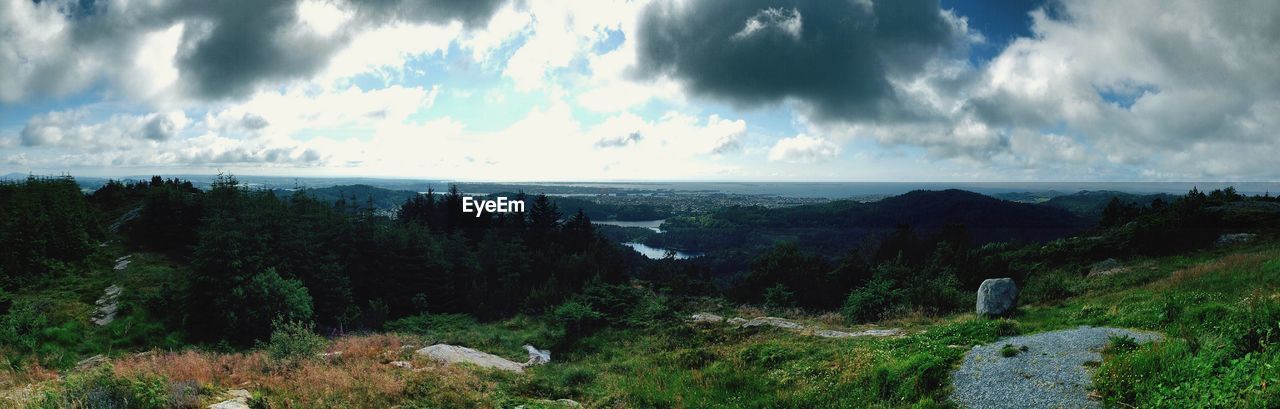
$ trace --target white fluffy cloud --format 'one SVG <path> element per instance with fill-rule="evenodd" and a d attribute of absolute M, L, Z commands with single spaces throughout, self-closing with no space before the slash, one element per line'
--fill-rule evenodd
<path fill-rule="evenodd" d="M 778 161 L 794 163 L 812 163 L 826 161 L 836 157 L 840 151 L 838 146 L 822 138 L 802 134 L 779 140 L 770 150 L 768 156 L 769 161 Z"/>
<path fill-rule="evenodd" d="M 16 166 L 58 169 L 75 166 L 200 166 L 325 167 L 335 172 L 501 179 L 682 179 L 742 174 L 860 180 L 868 160 L 912 168 L 913 175 L 1076 179 L 1273 179 L 1280 176 L 1273 160 L 1280 155 L 1280 46 L 1280 3 L 1264 0 L 1225 3 L 1190 0 L 1071 1 L 1033 12 L 1030 37 L 1014 39 L 990 61 L 972 62 L 967 47 L 983 40 L 963 16 L 902 1 L 685 3 L 670 1 L 452 1 L 289 0 L 263 6 L 255 2 L 128 1 L 95 6 L 68 0 L 0 2 L 0 109 L 32 102 L 56 106 L 25 118 L 0 117 L 0 161 Z M 858 39 L 857 44 L 827 42 L 833 36 Z"/>
<path fill-rule="evenodd" d="M 1117 2 L 1088 0 L 1063 3 L 1060 18 L 1051 18 L 1042 11 L 1033 12 L 1035 37 L 1017 39 L 988 65 L 971 93 L 966 110 L 993 129 L 1005 129 L 1014 134 L 1039 133 L 1042 128 L 1064 128 L 1084 139 L 1097 152 L 1098 166 L 1128 165 L 1178 177 L 1277 177 L 1274 166 L 1261 166 L 1264 157 L 1274 157 L 1280 141 L 1273 136 L 1280 106 L 1280 78 L 1272 74 L 1280 69 L 1280 30 L 1273 17 L 1280 14 L 1280 2 L 1260 1 L 1226 3 L 1191 1 L 1135 1 Z M 1062 143 L 1060 138 L 1044 135 L 1050 149 Z M 1079 152 L 1075 146 L 1064 151 Z"/>

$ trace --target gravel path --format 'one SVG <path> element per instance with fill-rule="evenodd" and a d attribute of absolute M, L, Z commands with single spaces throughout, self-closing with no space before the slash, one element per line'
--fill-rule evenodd
<path fill-rule="evenodd" d="M 1100 351 L 1107 343 L 1111 335 L 1128 335 L 1140 341 L 1159 340 L 1160 334 L 1113 328 L 1082 327 L 1078 328 L 1002 339 L 994 343 L 974 347 L 966 354 L 960 369 L 953 374 L 951 399 L 963 407 L 978 409 L 997 408 L 1101 408 L 1100 402 L 1089 399 L 1092 370 L 1084 365 L 1088 362 L 1101 362 Z M 1025 346 L 1027 350 L 1012 357 L 1002 357 L 1001 348 L 1007 344 L 1017 347 Z"/>

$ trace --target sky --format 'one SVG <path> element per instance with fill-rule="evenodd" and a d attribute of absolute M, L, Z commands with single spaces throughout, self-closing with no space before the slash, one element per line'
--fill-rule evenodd
<path fill-rule="evenodd" d="M 507 181 L 639 180 L 790 181 L 1278 181 L 1280 175 L 1280 3 L 1272 0 L 1211 1 L 1165 0 L 742 0 L 562 1 L 542 0 L 0 0 L 0 172 L 105 176 L 231 172 L 244 175 L 361 176 Z"/>

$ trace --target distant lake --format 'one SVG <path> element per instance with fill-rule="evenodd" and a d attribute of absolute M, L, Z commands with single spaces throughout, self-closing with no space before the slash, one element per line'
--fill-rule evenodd
<path fill-rule="evenodd" d="M 630 247 L 645 256 L 651 259 L 661 259 L 666 257 L 668 253 L 668 249 L 653 247 L 637 242 L 624 242 L 623 245 Z M 697 252 L 692 252 L 674 251 L 674 259 L 686 259 L 703 256 L 703 253 Z"/>
<path fill-rule="evenodd" d="M 638 227 L 650 229 L 658 233 L 662 233 L 660 226 L 666 219 L 662 219 L 660 220 L 636 221 L 593 221 L 593 224 L 597 224 L 610 225 L 622 227 Z"/>

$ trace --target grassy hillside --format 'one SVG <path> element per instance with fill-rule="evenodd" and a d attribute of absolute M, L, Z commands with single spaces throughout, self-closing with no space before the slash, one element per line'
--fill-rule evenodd
<path fill-rule="evenodd" d="M 253 403 L 275 407 L 347 406 L 352 407 L 514 407 L 557 407 L 549 402 L 567 397 L 591 407 L 798 407 L 947 407 L 947 378 L 970 345 L 996 341 L 999 337 L 1087 325 L 1129 327 L 1163 332 L 1169 339 L 1146 347 L 1110 347 L 1098 370 L 1098 394 L 1115 407 L 1270 407 L 1280 401 L 1273 385 L 1280 376 L 1280 326 L 1280 245 L 1267 243 L 1228 250 L 1213 250 L 1175 256 L 1124 260 L 1125 273 L 1090 279 L 1062 269 L 1031 277 L 1026 287 L 1028 304 L 1008 320 L 979 319 L 968 313 L 933 318 L 908 314 L 882 322 L 878 326 L 904 329 L 902 337 L 839 339 L 817 338 L 786 330 L 691 324 L 679 318 L 695 311 L 710 311 L 728 316 L 755 317 L 766 313 L 712 299 L 686 305 L 678 314 L 647 314 L 639 308 L 623 313 L 633 325 L 600 327 L 553 351 L 553 363 L 517 375 L 461 366 L 443 366 L 411 354 L 412 349 L 439 342 L 469 346 L 516 360 L 523 358 L 522 344 L 551 345 L 557 337 L 554 317 L 517 317 L 484 324 L 462 315 L 427 315 L 389 323 L 392 333 L 343 336 L 320 341 L 278 333 L 269 343 L 240 353 L 167 345 L 158 333 L 115 346 L 114 341 L 147 329 L 135 325 L 142 318 L 126 313 L 116 326 L 94 327 L 87 320 L 87 306 L 106 282 L 83 281 L 72 288 L 55 285 L 47 292 L 29 295 L 58 305 L 67 315 L 48 319 L 74 323 L 77 332 L 64 338 L 92 340 L 59 359 L 10 363 L 0 374 L 0 402 L 7 407 L 55 407 L 109 401 L 130 402 L 129 407 L 192 407 L 220 401 L 228 388 L 244 388 L 254 393 Z M 130 289 L 144 293 L 161 285 L 172 268 L 160 258 L 143 254 L 117 277 Z M 796 320 L 822 327 L 842 327 L 839 317 L 782 311 Z M 78 371 L 67 364 L 92 352 L 112 356 L 111 363 Z M 388 363 L 407 360 L 417 369 L 405 370 Z M 319 352 L 343 352 L 323 358 Z"/>

